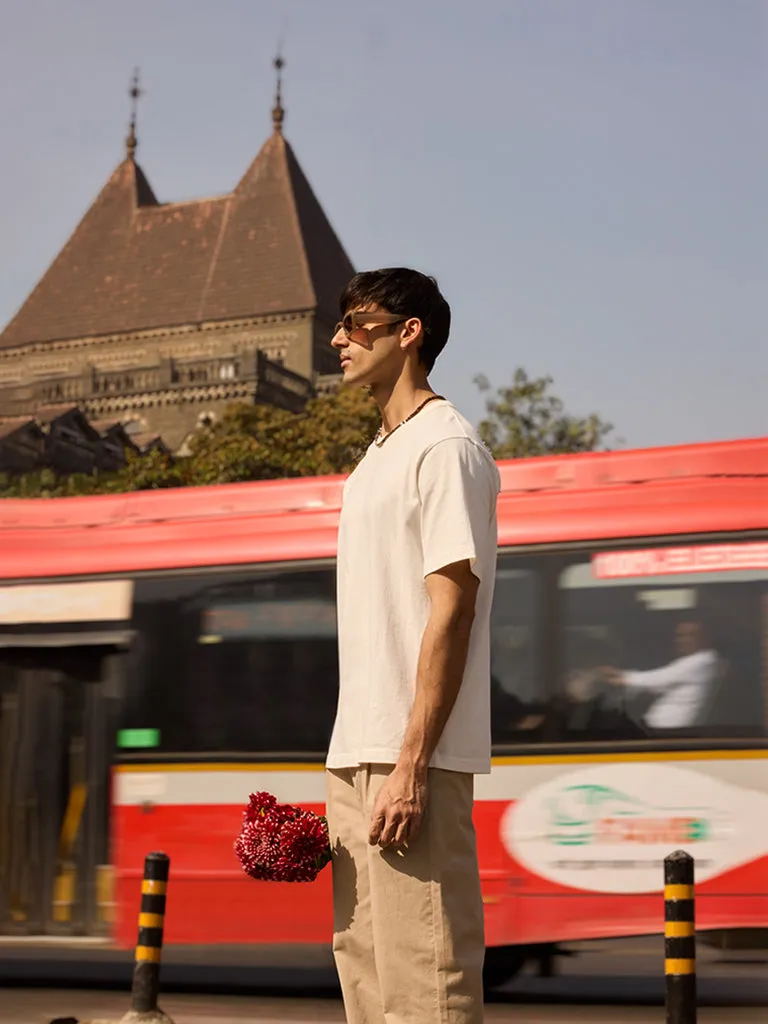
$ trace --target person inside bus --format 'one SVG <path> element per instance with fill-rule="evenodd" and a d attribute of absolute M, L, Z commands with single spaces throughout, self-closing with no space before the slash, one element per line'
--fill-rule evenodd
<path fill-rule="evenodd" d="M 577 734 L 583 737 L 619 741 L 645 738 L 648 732 L 631 713 L 621 691 L 603 681 L 598 667 L 618 661 L 619 645 L 610 628 L 582 626 L 571 629 L 567 639 L 566 653 L 567 665 L 562 693 L 556 694 L 549 705 L 554 724 L 568 734 Z"/>
<path fill-rule="evenodd" d="M 670 729 L 689 728 L 697 723 L 712 691 L 720 670 L 720 658 L 711 640 L 711 633 L 700 620 L 678 622 L 675 632 L 676 657 L 668 664 L 649 670 L 622 670 L 612 666 L 603 666 L 598 669 L 598 676 L 605 683 L 631 691 L 646 693 L 654 699 L 642 716 L 644 724 L 651 729 Z"/>

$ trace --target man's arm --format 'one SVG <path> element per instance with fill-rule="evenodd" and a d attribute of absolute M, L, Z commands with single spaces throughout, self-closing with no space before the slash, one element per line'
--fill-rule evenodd
<path fill-rule="evenodd" d="M 399 760 L 380 791 L 373 810 L 369 840 L 371 845 L 400 846 L 415 837 L 426 807 L 428 766 L 453 708 L 463 680 L 479 582 L 467 560 L 452 564 L 428 575 L 425 580 L 430 603 L 430 612 L 420 648 L 414 702 L 409 719 Z"/>
<path fill-rule="evenodd" d="M 603 677 L 608 682 L 614 685 L 623 685 L 631 688 L 661 691 L 675 684 L 689 681 L 692 672 L 680 668 L 680 658 L 668 664 L 668 665 L 649 670 L 621 670 L 613 668 L 603 669 Z"/>

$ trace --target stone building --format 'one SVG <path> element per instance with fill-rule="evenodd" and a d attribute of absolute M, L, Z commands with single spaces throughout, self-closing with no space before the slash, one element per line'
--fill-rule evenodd
<path fill-rule="evenodd" d="M 0 423 L 18 424 L 50 406 L 76 405 L 90 421 L 119 422 L 132 432 L 160 436 L 175 451 L 201 422 L 216 416 L 232 401 L 265 402 L 299 410 L 323 376 L 337 374 L 338 363 L 329 345 L 337 315 L 338 295 L 354 270 L 283 133 L 284 114 L 278 77 L 277 98 L 273 112 L 273 131 L 233 191 L 220 197 L 175 203 L 160 203 L 136 160 L 135 105 L 125 155 L 55 260 L 0 336 Z"/>
<path fill-rule="evenodd" d="M 160 435 L 140 432 L 137 422 L 131 423 L 128 430 L 119 420 L 91 421 L 77 405 L 40 406 L 34 416 L 3 417 L 0 421 L 0 475 L 13 477 L 43 469 L 50 469 L 59 474 L 91 473 L 95 471 L 114 472 L 124 468 L 129 453 L 145 455 L 155 451 L 171 454 Z"/>

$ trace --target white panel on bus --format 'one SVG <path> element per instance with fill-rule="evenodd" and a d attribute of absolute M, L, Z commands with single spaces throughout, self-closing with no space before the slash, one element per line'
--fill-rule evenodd
<path fill-rule="evenodd" d="M 64 623 L 106 621 L 128 621 L 131 617 L 133 590 L 133 580 L 109 580 L 105 581 L 48 584 L 35 584 L 0 587 L 0 625 L 17 625 L 27 623 Z"/>

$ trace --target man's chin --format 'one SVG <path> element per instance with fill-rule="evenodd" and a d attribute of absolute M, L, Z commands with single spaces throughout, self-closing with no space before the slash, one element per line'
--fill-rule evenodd
<path fill-rule="evenodd" d="M 342 372 L 342 382 L 345 384 L 355 386 L 366 386 L 368 382 L 363 372 L 357 371 L 352 367 L 345 367 Z"/>

